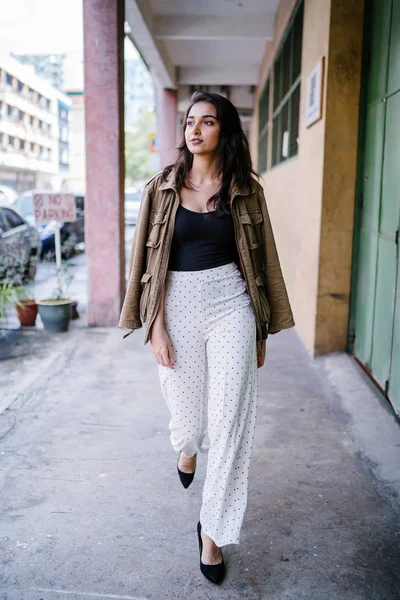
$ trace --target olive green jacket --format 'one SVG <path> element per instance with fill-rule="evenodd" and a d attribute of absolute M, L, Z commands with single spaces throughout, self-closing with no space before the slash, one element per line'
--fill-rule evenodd
<path fill-rule="evenodd" d="M 129 267 L 129 279 L 118 325 L 133 330 L 142 328 L 142 321 L 146 323 L 145 344 L 150 340 L 151 327 L 157 314 L 168 267 L 169 254 L 174 230 L 175 216 L 179 203 L 179 197 L 175 179 L 175 172 L 173 170 L 164 182 L 160 172 L 148 182 L 144 190 L 133 238 Z M 246 285 L 255 312 L 257 328 L 257 340 L 266 339 L 268 335 L 295 325 L 281 269 L 262 186 L 254 178 L 250 189 L 231 185 L 230 202 L 240 263 L 239 268 Z"/>

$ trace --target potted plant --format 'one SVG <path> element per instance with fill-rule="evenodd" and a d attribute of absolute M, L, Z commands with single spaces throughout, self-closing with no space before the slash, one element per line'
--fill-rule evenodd
<path fill-rule="evenodd" d="M 71 310 L 70 306 L 72 301 L 68 294 L 69 287 L 74 277 L 70 272 L 70 268 L 68 264 L 62 263 L 61 267 L 57 269 L 57 287 L 54 291 L 51 297 L 37 301 L 39 313 L 45 329 L 60 332 L 68 330 L 71 314 Z"/>
<path fill-rule="evenodd" d="M 19 243 L 15 243 L 6 246 L 3 251 L 0 261 L 0 318 L 3 322 L 8 320 L 8 311 L 11 306 L 15 307 L 21 325 L 34 325 L 37 313 L 37 306 L 35 301 L 28 292 L 29 276 L 27 272 L 27 254 L 25 249 Z M 32 257 L 29 264 L 32 264 L 32 260 L 36 260 L 36 257 Z"/>
<path fill-rule="evenodd" d="M 8 309 L 13 306 L 19 302 L 15 286 L 10 282 L 3 279 L 0 282 L 0 314 L 1 330 L 4 330 L 4 322 L 8 322 Z"/>
<path fill-rule="evenodd" d="M 35 326 L 36 319 L 38 312 L 38 307 L 37 303 L 30 293 L 29 294 L 26 286 L 18 286 L 15 290 L 17 301 L 14 303 L 18 318 L 20 322 L 21 326 Z"/>
<path fill-rule="evenodd" d="M 14 278 L 16 296 L 18 301 L 15 303 L 15 307 L 19 321 L 22 326 L 34 326 L 38 312 L 38 307 L 34 297 L 33 290 L 30 289 L 30 281 L 26 269 L 26 251 L 22 251 L 19 255 L 19 267 Z M 33 256 L 30 261 L 30 267 L 36 273 L 37 256 Z"/>

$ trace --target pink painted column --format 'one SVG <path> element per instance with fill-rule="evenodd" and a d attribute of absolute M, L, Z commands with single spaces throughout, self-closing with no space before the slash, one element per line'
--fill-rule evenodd
<path fill-rule="evenodd" d="M 174 161 L 174 154 L 177 144 L 177 94 L 176 90 L 166 89 L 162 89 L 161 93 L 160 146 L 161 167 L 164 167 Z"/>
<path fill-rule="evenodd" d="M 86 161 L 85 240 L 87 257 L 88 281 L 88 325 L 107 326 L 116 326 L 125 290 L 124 215 L 124 108 L 123 99 L 124 81 L 123 72 L 124 16 L 124 0 L 83 0 L 84 26 L 85 104 Z"/>

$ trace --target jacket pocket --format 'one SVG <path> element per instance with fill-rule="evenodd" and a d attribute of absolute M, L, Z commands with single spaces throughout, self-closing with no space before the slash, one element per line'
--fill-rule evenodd
<path fill-rule="evenodd" d="M 265 285 L 264 281 L 260 273 L 256 275 L 255 280 L 257 285 L 259 300 L 261 311 L 261 316 L 264 322 L 268 324 L 270 320 L 271 315 L 271 311 L 266 292 Z"/>
<path fill-rule="evenodd" d="M 139 303 L 139 309 L 143 322 L 147 321 L 146 320 L 147 314 L 147 308 L 150 289 L 152 273 L 146 272 L 142 275 L 141 280 L 142 290 Z"/>
<path fill-rule="evenodd" d="M 165 223 L 167 218 L 166 211 L 157 209 L 158 210 L 152 210 L 149 217 L 149 221 L 151 229 L 148 238 L 146 242 L 146 246 L 154 248 L 158 247 L 161 241 L 160 236 L 161 231 Z"/>
<path fill-rule="evenodd" d="M 263 219 L 262 212 L 259 210 L 252 210 L 254 211 L 245 212 L 239 215 L 241 220 L 248 244 L 249 249 L 252 250 L 260 246 L 261 226 Z"/>

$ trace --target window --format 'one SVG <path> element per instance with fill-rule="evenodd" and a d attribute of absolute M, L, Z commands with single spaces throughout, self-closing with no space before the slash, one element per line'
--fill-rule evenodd
<path fill-rule="evenodd" d="M 67 149 L 63 149 L 61 152 L 60 161 L 61 164 L 68 164 L 68 151 Z"/>
<path fill-rule="evenodd" d="M 25 148 L 25 140 L 20 139 L 19 142 L 19 148 L 22 150 L 26 149 Z"/>
<path fill-rule="evenodd" d="M 17 83 L 17 88 L 19 92 L 22 92 L 24 86 L 22 82 L 18 80 Z"/>
<path fill-rule="evenodd" d="M 2 210 L 3 216 L 7 225 L 8 225 L 8 229 L 11 229 L 24 225 L 24 222 L 18 214 L 12 210 L 7 208 L 3 208 Z"/>
<path fill-rule="evenodd" d="M 3 232 L 8 231 L 8 225 L 3 214 L 3 210 L 0 207 L 0 230 Z M 3 196 L 4 198 L 4 193 Z"/>
<path fill-rule="evenodd" d="M 30 125 L 33 125 L 34 123 L 34 116 L 30 115 L 29 120 Z"/>
<path fill-rule="evenodd" d="M 24 115 L 23 111 L 19 110 L 18 111 L 18 119 L 21 121 L 25 120 L 24 119 Z"/>
<path fill-rule="evenodd" d="M 84 196 L 75 196 L 76 203 L 76 207 L 78 211 L 79 210 L 83 211 L 84 209 Z"/>
<path fill-rule="evenodd" d="M 33 152 L 34 152 L 35 148 L 35 144 L 34 142 L 30 142 L 30 151 Z"/>
<path fill-rule="evenodd" d="M 11 105 L 7 105 L 7 112 L 8 116 L 12 116 L 13 114 L 13 107 Z"/>
<path fill-rule="evenodd" d="M 12 86 L 12 75 L 11 75 L 8 73 L 6 73 L 6 83 L 7 85 Z"/>
<path fill-rule="evenodd" d="M 303 20 L 303 0 L 297 6 L 287 30 L 281 47 L 274 64 L 273 120 L 272 143 L 272 166 L 276 165 L 284 161 L 288 158 L 298 154 L 299 115 L 300 99 L 301 67 Z"/>
<path fill-rule="evenodd" d="M 268 135 L 269 123 L 269 107 L 270 85 L 269 77 L 261 95 L 259 102 L 259 125 L 258 158 L 258 171 L 261 173 L 267 170 Z"/>
<path fill-rule="evenodd" d="M 8 136 L 8 145 L 10 148 L 14 148 L 14 143 L 15 139 L 14 136 Z"/>

